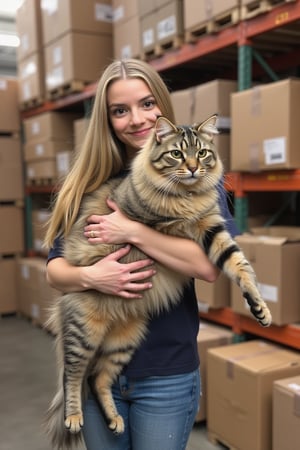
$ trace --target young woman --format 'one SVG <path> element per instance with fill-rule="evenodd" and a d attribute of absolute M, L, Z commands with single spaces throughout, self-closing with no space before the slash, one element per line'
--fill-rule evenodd
<path fill-rule="evenodd" d="M 124 247 L 89 267 L 72 267 L 63 257 L 63 240 L 77 216 L 83 194 L 95 190 L 109 178 L 126 169 L 131 160 L 146 141 L 159 114 L 175 122 L 169 93 L 162 79 L 150 65 L 138 60 L 127 60 L 112 62 L 103 73 L 99 81 L 88 131 L 81 150 L 56 199 L 45 242 L 50 248 L 46 275 L 50 284 L 63 292 L 81 291 L 93 288 L 102 292 L 117 294 L 125 299 L 140 298 L 143 302 L 143 291 L 152 287 L 147 279 L 155 275 L 155 260 L 189 276 L 213 282 L 219 273 L 197 244 L 192 241 L 162 234 L 140 223 L 127 219 L 113 202 L 109 202 L 112 213 L 106 216 L 92 215 L 83 231 L 91 245 L 102 242 L 124 244 Z M 84 437 L 87 450 L 176 450 L 185 449 L 197 410 L 200 393 L 199 361 L 196 341 L 199 325 L 197 304 L 192 281 L 178 305 L 168 312 L 152 318 L 147 337 L 113 387 L 114 397 L 119 411 L 125 419 L 125 434 L 116 436 L 109 431 L 97 403 L 91 393 L 84 406 Z M 136 245 L 150 258 L 135 263 L 123 264 L 119 261 L 130 249 L 130 245 Z M 224 192 L 220 187 L 220 203 L 231 233 L 236 235 L 236 229 L 228 211 Z"/>

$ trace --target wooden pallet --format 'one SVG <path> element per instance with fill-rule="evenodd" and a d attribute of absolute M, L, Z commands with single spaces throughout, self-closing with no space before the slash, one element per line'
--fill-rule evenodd
<path fill-rule="evenodd" d="M 164 54 L 166 50 L 172 49 L 176 50 L 180 48 L 183 44 L 184 40 L 183 37 L 179 36 L 175 36 L 169 40 L 167 40 L 162 43 L 156 44 L 154 50 L 154 56 L 158 57 L 163 55 Z"/>
<path fill-rule="evenodd" d="M 23 199 L 7 200 L 2 200 L 4 199 L 0 200 L 0 207 L 3 206 L 11 206 L 20 207 L 24 207 L 24 201 Z"/>
<path fill-rule="evenodd" d="M 233 8 L 214 17 L 201 24 L 190 29 L 185 31 L 185 42 L 190 43 L 194 43 L 200 36 L 216 33 L 220 31 L 225 28 L 233 26 L 240 21 L 240 12 L 239 8 Z"/>
<path fill-rule="evenodd" d="M 0 130 L 0 137 L 6 138 L 7 137 L 12 138 L 16 138 L 14 139 L 20 138 L 20 132 L 16 131 L 10 131 Z"/>
<path fill-rule="evenodd" d="M 29 109 L 36 108 L 40 106 L 44 103 L 44 98 L 40 97 L 36 98 L 33 98 L 31 99 L 20 103 L 20 109 L 21 111 L 25 111 Z"/>
<path fill-rule="evenodd" d="M 241 20 L 245 20 L 250 19 L 257 16 L 258 15 L 266 13 L 278 6 L 292 2 L 294 2 L 297 0 L 254 0 L 249 3 L 249 4 L 241 6 Z"/>
<path fill-rule="evenodd" d="M 30 187 L 45 187 L 54 188 L 58 181 L 56 178 L 50 178 L 35 178 L 27 179 L 26 184 Z"/>
<path fill-rule="evenodd" d="M 229 450 L 241 450 L 234 446 L 233 446 L 227 442 L 222 438 L 213 432 L 209 431 L 207 431 L 207 435 L 209 442 L 216 446 L 216 445 L 221 444 L 221 445 L 226 447 Z"/>
<path fill-rule="evenodd" d="M 91 83 L 89 82 L 82 81 L 74 80 L 70 82 L 54 88 L 47 91 L 46 95 L 47 99 L 51 101 L 60 98 L 65 97 L 72 94 L 82 92 L 87 85 Z"/>

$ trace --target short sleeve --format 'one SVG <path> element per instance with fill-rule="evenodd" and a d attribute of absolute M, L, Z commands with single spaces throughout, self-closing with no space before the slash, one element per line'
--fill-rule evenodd
<path fill-rule="evenodd" d="M 219 197 L 219 202 L 222 216 L 223 216 L 226 222 L 226 228 L 233 238 L 237 235 L 241 234 L 235 222 L 233 217 L 230 212 L 228 207 L 227 194 L 223 184 L 223 179 L 222 182 L 218 185 Z"/>
<path fill-rule="evenodd" d="M 52 259 L 59 257 L 63 257 L 63 238 L 60 236 L 58 236 L 54 241 L 53 247 L 49 250 L 47 261 L 48 262 Z"/>

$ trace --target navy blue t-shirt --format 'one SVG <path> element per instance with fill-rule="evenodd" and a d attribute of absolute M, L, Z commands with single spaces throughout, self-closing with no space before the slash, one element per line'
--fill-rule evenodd
<path fill-rule="evenodd" d="M 197 336 L 199 328 L 199 318 L 197 302 L 194 290 L 193 279 L 188 286 L 184 290 L 181 301 L 168 312 L 163 312 L 158 315 L 153 316 L 149 323 L 147 336 L 141 345 L 136 351 L 128 366 L 124 368 L 123 373 L 128 376 L 133 377 L 162 376 L 182 374 L 190 372 L 196 369 L 199 365 L 199 359 L 197 345 Z M 228 230 L 233 237 L 239 233 L 234 221 L 228 209 L 226 192 L 221 186 L 219 190 L 220 196 L 220 205 L 223 216 L 226 220 L 226 225 Z M 54 258 L 62 256 L 63 246 L 63 241 L 57 238 L 48 256 L 48 261 Z"/>

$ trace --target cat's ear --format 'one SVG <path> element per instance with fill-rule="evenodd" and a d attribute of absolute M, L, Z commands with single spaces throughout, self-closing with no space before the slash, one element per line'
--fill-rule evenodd
<path fill-rule="evenodd" d="M 166 118 L 162 116 L 159 116 L 156 121 L 154 128 L 156 139 L 158 143 L 161 143 L 163 139 L 177 132 L 178 131 L 176 126 Z"/>
<path fill-rule="evenodd" d="M 215 113 L 214 115 L 213 115 L 201 123 L 198 127 L 197 131 L 202 133 L 206 134 L 208 140 L 209 139 L 211 142 L 213 139 L 214 135 L 219 134 L 219 132 L 216 126 L 217 116 Z"/>

